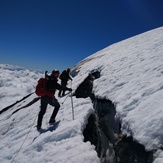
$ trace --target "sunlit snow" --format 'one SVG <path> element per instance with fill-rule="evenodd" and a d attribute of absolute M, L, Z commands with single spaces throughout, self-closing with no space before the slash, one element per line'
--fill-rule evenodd
<path fill-rule="evenodd" d="M 93 91 L 96 97 L 100 99 L 110 99 L 116 106 L 116 118 L 122 125 L 122 133 L 133 136 L 134 140 L 144 145 L 146 150 L 156 150 L 154 163 L 159 163 L 163 162 L 163 153 L 161 149 L 163 146 L 163 61 L 163 27 L 144 33 L 112 45 L 88 57 L 76 65 L 72 70 L 79 73 L 73 78 L 72 85 L 73 91 L 82 82 L 89 73 L 99 71 L 101 76 L 94 81 Z M 88 142 L 83 142 L 84 137 L 82 133 L 87 123 L 89 115 L 94 112 L 93 105 L 89 98 L 84 99 L 82 98 L 78 99 L 74 97 L 73 98 L 75 120 L 72 119 L 72 104 L 70 95 L 57 99 L 62 104 L 57 116 L 58 126 L 49 128 L 48 121 L 52 112 L 53 108 L 49 105 L 43 120 L 43 130 L 40 134 L 35 127 L 40 104 L 39 101 L 28 107 L 21 109 L 13 115 L 11 115 L 16 109 L 20 108 L 37 97 L 34 93 L 31 96 L 11 108 L 0 115 L 0 162 L 7 163 L 12 161 L 17 163 L 28 162 L 36 163 L 40 162 L 57 163 L 99 163 L 100 161 L 95 150 L 95 147 Z M 0 67 L 0 88 L 1 92 L 0 99 L 0 110 L 27 95 L 33 92 L 38 79 L 45 75 L 34 71 L 28 70 L 14 66 L 1 64 Z M 71 85 L 69 82 L 69 88 Z"/>

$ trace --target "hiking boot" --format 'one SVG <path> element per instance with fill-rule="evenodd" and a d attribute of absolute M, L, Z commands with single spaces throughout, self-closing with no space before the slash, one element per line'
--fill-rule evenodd
<path fill-rule="evenodd" d="M 56 122 L 55 119 L 51 119 L 50 118 L 49 123 L 55 123 Z"/>
<path fill-rule="evenodd" d="M 39 130 L 41 129 L 41 126 L 36 126 L 38 131 Z"/>

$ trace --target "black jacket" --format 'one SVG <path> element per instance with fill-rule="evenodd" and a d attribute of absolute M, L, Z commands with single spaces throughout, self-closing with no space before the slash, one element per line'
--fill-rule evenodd
<path fill-rule="evenodd" d="M 64 87 L 57 83 L 58 80 L 56 78 L 52 78 L 48 80 L 47 85 L 47 91 L 54 91 L 54 93 L 56 89 L 61 90 L 72 90 L 70 88 Z"/>
<path fill-rule="evenodd" d="M 62 82 L 67 82 L 69 79 L 72 80 L 71 76 L 70 78 L 69 72 L 68 72 L 65 70 L 61 73 L 60 78 Z"/>

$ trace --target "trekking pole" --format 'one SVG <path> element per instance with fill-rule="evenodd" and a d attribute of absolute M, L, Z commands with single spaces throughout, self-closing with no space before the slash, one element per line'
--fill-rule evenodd
<path fill-rule="evenodd" d="M 71 92 L 71 98 L 72 110 L 72 117 L 74 121 L 74 112 L 73 101 L 72 94 L 72 90 Z M 72 80 L 71 82 L 71 90 L 72 88 Z"/>
<path fill-rule="evenodd" d="M 61 104 L 63 105 L 67 98 L 68 97 L 70 96 L 68 96 L 70 92 L 69 92 L 64 100 Z"/>

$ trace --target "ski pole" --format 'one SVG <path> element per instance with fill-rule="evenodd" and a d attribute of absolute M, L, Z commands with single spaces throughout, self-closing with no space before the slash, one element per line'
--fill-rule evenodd
<path fill-rule="evenodd" d="M 74 112 L 73 101 L 72 94 L 72 90 L 71 92 L 71 99 L 72 111 L 72 117 L 74 121 Z M 72 88 L 72 80 L 71 82 L 71 90 Z"/>

